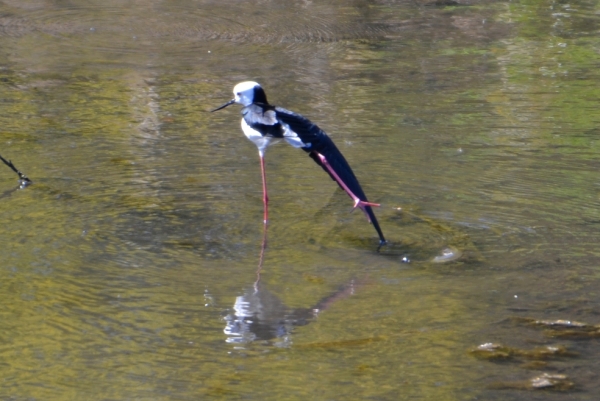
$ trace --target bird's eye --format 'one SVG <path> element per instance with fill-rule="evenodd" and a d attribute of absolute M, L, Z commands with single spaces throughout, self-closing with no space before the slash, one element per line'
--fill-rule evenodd
<path fill-rule="evenodd" d="M 238 96 L 241 96 L 241 92 L 239 92 L 235 94 Z"/>

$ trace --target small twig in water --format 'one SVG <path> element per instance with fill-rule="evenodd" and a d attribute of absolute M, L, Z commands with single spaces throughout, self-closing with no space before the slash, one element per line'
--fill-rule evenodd
<path fill-rule="evenodd" d="M 28 177 L 18 170 L 10 160 L 8 160 L 4 159 L 0 154 L 0 160 L 1 160 L 16 173 L 18 174 L 19 178 L 20 187 L 23 188 L 31 184 L 32 182 Z"/>

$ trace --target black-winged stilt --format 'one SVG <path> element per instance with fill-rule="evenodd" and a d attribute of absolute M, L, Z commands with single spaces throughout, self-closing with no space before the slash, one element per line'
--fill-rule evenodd
<path fill-rule="evenodd" d="M 386 241 L 371 206 L 380 206 L 368 201 L 365 194 L 347 161 L 328 135 L 316 125 L 303 116 L 280 107 L 269 104 L 263 88 L 257 82 L 247 81 L 238 84 L 233 88 L 234 98 L 211 112 L 220 110 L 232 104 L 237 103 L 243 105 L 241 125 L 244 133 L 259 149 L 263 187 L 264 223 L 268 221 L 268 200 L 264 158 L 267 147 L 272 144 L 284 139 L 294 147 L 303 149 L 315 162 L 325 170 L 354 201 L 354 208 L 358 207 L 363 211 L 376 230 L 382 246 Z"/>

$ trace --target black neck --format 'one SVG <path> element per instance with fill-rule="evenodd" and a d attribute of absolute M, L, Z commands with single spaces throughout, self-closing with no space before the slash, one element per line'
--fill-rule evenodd
<path fill-rule="evenodd" d="M 268 103 L 266 95 L 262 87 L 258 86 L 255 86 L 254 88 L 253 103 L 259 103 L 263 104 L 268 105 Z"/>

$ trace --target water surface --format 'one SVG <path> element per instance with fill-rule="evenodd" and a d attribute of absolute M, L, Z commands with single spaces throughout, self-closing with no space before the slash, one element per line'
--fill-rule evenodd
<path fill-rule="evenodd" d="M 0 165 L 0 256 L 2 398 L 19 400 L 76 399 L 255 399 L 592 400 L 598 392 L 598 342 L 594 331 L 557 332 L 535 320 L 569 320 L 598 325 L 598 183 L 599 78 L 598 5 L 593 2 L 397 2 L 387 1 L 271 2 L 214 2 L 206 1 L 97 2 L 5 1 L 0 7 L 0 152 L 35 182 L 19 190 L 16 174 Z M 304 114 L 329 133 L 350 162 L 370 199 L 383 205 L 375 211 L 390 245 L 377 252 L 377 235 L 359 212 L 351 213 L 351 201 L 305 153 L 282 144 L 269 149 L 267 160 L 271 204 L 266 250 L 263 246 L 261 178 L 256 148 L 242 136 L 235 105 L 214 115 L 207 111 L 230 99 L 234 83 L 251 79 L 262 83 L 271 102 Z M 529 380 L 544 373 L 566 375 L 573 388 L 532 390 Z M 489 341 L 515 350 L 501 361 L 479 358 L 470 351 Z M 568 354 L 543 358 L 527 352 L 545 346 L 564 346 Z"/>

